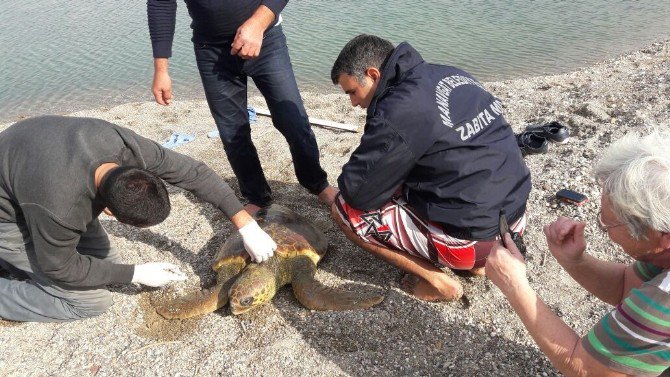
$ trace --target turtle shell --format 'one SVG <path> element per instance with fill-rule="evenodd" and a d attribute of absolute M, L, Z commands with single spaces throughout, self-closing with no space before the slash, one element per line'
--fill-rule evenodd
<path fill-rule="evenodd" d="M 232 314 L 239 314 L 270 301 L 279 288 L 290 283 L 296 298 L 304 306 L 313 310 L 349 310 L 369 308 L 381 302 L 384 297 L 374 294 L 355 292 L 325 286 L 315 279 L 316 265 L 324 255 L 328 246 L 326 236 L 303 217 L 280 205 L 273 205 L 258 211 L 256 218 L 257 222 L 273 239 L 279 245 L 272 258 L 260 264 L 250 263 L 239 232 L 232 234 L 217 253 L 213 268 L 217 273 L 217 283 L 213 287 L 179 297 L 157 307 L 157 312 L 162 316 L 169 319 L 188 318 L 212 312 L 230 302 Z"/>
<path fill-rule="evenodd" d="M 318 229 L 302 216 L 281 205 L 275 204 L 257 211 L 255 218 L 261 228 L 271 236 L 278 246 L 275 256 L 281 258 L 307 254 L 316 262 L 325 255 L 328 245 L 327 239 L 323 232 Z M 247 255 L 241 235 L 237 231 L 230 236 L 215 255 L 213 267 L 215 271 L 229 259 Z"/>

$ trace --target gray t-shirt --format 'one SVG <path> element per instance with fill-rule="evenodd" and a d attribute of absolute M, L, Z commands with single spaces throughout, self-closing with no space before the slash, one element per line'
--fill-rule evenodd
<path fill-rule="evenodd" d="M 109 162 L 146 169 L 169 183 L 194 193 L 198 198 L 210 203 L 231 217 L 242 209 L 242 205 L 230 187 L 212 170 L 203 163 L 165 148 L 153 141 L 138 135 L 130 130 L 99 119 L 56 116 L 43 116 L 20 121 L 0 133 L 0 222 L 22 222 L 28 227 L 35 249 L 35 267 L 59 285 L 78 288 L 97 287 L 111 283 L 130 283 L 134 270 L 132 265 L 115 264 L 78 253 L 76 248 L 81 235 L 104 208 L 94 183 L 94 172 L 101 164 Z"/>

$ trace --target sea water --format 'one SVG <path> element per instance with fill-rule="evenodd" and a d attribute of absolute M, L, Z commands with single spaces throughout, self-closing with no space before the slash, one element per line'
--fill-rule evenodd
<path fill-rule="evenodd" d="M 336 91 L 330 80 L 330 67 L 347 40 L 361 33 L 376 34 L 397 43 L 404 41 L 411 43 L 429 62 L 454 65 L 469 71 L 482 81 L 497 80 L 564 72 L 642 47 L 654 41 L 667 39 L 670 33 L 670 1 L 646 0 L 550 0 L 381 1 L 294 0 L 289 2 L 283 13 L 283 23 L 297 79 L 302 90 Z M 11 121 L 24 116 L 114 105 L 126 102 L 153 100 L 150 91 L 153 69 L 145 0 L 58 1 L 52 0 L 2 0 L 0 8 L 0 121 Z M 184 2 L 178 0 L 178 15 L 170 70 L 177 99 L 204 98 L 193 55 L 189 17 Z"/>

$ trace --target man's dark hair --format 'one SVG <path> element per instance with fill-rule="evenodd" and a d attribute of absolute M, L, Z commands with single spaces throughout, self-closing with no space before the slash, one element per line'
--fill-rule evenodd
<path fill-rule="evenodd" d="M 362 83 L 365 75 L 365 71 L 370 67 L 375 67 L 381 70 L 382 65 L 394 49 L 393 44 L 387 40 L 373 35 L 361 34 L 349 41 L 343 48 L 335 62 L 331 71 L 331 79 L 333 84 L 337 84 L 340 75 L 344 73 L 356 77 L 359 83 Z"/>
<path fill-rule="evenodd" d="M 99 188 L 99 192 L 107 207 L 120 222 L 139 227 L 148 227 L 162 222 L 169 215 L 171 207 L 168 193 L 163 181 L 151 172 L 135 167 L 125 167 L 121 166 L 113 169 L 104 176 Z"/>

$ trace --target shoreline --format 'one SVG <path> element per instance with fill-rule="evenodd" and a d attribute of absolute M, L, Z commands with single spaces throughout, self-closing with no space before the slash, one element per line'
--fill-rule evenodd
<path fill-rule="evenodd" d="M 0 115 L 0 124 L 17 121 L 29 117 L 50 114 L 59 114 L 63 115 L 105 107 L 107 108 L 121 106 L 125 104 L 141 102 L 152 102 L 153 98 L 150 92 L 150 77 L 147 77 L 146 85 L 129 91 L 127 90 L 100 100 L 109 101 L 103 106 L 99 106 L 92 104 L 69 103 L 40 109 L 33 107 L 18 111 L 7 111 Z M 633 54 L 655 44 L 664 43 L 669 40 L 667 35 L 657 37 L 650 43 L 639 49 L 628 49 L 603 60 L 593 59 L 582 63 L 587 65 L 574 64 L 574 68 L 568 68 L 564 71 L 553 73 L 537 75 L 525 75 L 521 73 L 514 77 L 505 79 L 485 80 L 475 76 L 478 80 L 484 84 L 532 79 L 538 77 L 558 76 L 587 69 L 605 62 L 620 59 Z M 302 95 L 317 95 L 342 93 L 338 87 L 331 84 L 327 76 L 318 84 L 312 79 L 297 82 Z M 193 82 L 187 85 L 182 85 L 175 83 L 175 90 L 186 94 L 181 98 L 177 91 L 177 101 L 183 101 L 187 102 L 205 100 L 203 90 L 200 82 L 195 77 Z M 249 99 L 260 94 L 251 81 L 249 87 Z M 594 63 L 589 66 L 589 62 Z"/>
<path fill-rule="evenodd" d="M 460 276 L 467 299 L 445 303 L 424 303 L 402 292 L 397 270 L 354 247 L 330 220 L 328 210 L 296 183 L 289 150 L 266 116 L 252 126 L 252 135 L 276 201 L 304 214 L 325 232 L 330 242 L 328 254 L 318 269 L 317 278 L 326 285 L 379 291 L 387 297 L 381 305 L 363 312 L 314 312 L 302 308 L 284 287 L 268 306 L 234 318 L 226 308 L 198 319 L 174 322 L 164 321 L 151 311 L 151 302 L 209 285 L 214 277 L 209 267 L 216 250 L 232 229 L 223 215 L 181 190 L 171 187 L 172 215 L 161 225 L 144 230 L 128 227 L 104 215 L 100 218 L 126 263 L 166 261 L 179 265 L 189 279 L 166 290 L 152 290 L 129 286 L 112 288 L 115 305 L 102 316 L 79 322 L 56 324 L 17 324 L 0 321 L 0 339 L 5 351 L 0 354 L 0 375 L 73 375 L 122 376 L 151 375 L 229 375 L 233 376 L 328 375 L 558 375 L 533 342 L 500 291 L 483 278 Z M 537 294 L 579 334 L 583 335 L 612 307 L 599 301 L 576 284 L 547 251 L 541 227 L 562 215 L 587 221 L 588 253 L 605 260 L 630 261 L 597 229 L 594 220 L 599 207 L 600 194 L 590 172 L 605 147 L 629 131 L 645 132 L 654 127 L 670 131 L 670 39 L 624 55 L 567 73 L 482 83 L 503 102 L 506 118 L 517 133 L 531 123 L 559 120 L 570 127 L 572 139 L 565 145 L 551 144 L 547 154 L 525 157 L 532 174 L 533 188 L 528 203 L 528 226 L 525 238 L 528 250 L 528 277 Z M 173 132 L 186 132 L 196 135 L 195 141 L 175 149 L 205 162 L 237 189 L 232 173 L 218 140 L 204 136 L 215 127 L 204 100 L 178 101 L 168 109 L 147 101 L 75 112 L 75 116 L 95 116 L 133 129 L 142 135 L 162 143 Z M 362 135 L 313 127 L 321 152 L 321 162 L 332 183 Z M 352 108 L 345 94 L 302 93 L 309 116 L 354 124 L 362 131 L 365 111 Z M 562 187 L 586 194 L 590 201 L 579 208 L 557 202 L 553 196 Z M 252 96 L 248 104 L 260 107 L 263 98 Z"/>

